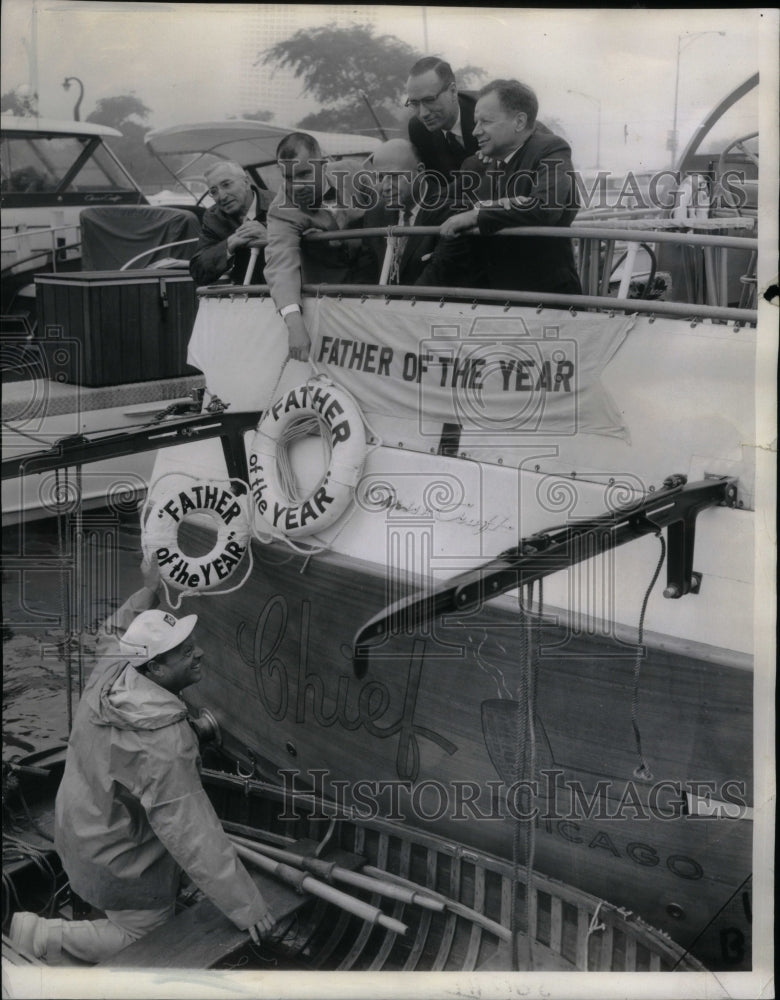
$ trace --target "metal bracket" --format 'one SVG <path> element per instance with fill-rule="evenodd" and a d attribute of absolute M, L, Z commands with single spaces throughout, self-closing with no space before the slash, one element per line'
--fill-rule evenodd
<path fill-rule="evenodd" d="M 170 447 L 192 439 L 220 438 L 229 477 L 247 480 L 248 471 L 242 435 L 256 426 L 262 411 L 230 414 L 224 413 L 215 414 L 204 413 L 108 434 L 96 432 L 89 436 L 80 434 L 60 439 L 47 451 L 41 451 L 5 459 L 2 463 L 2 480 L 113 458 Z"/>
<path fill-rule="evenodd" d="M 482 566 L 454 576 L 434 590 L 414 593 L 388 606 L 362 625 L 353 642 L 353 668 L 357 678 L 366 675 L 371 652 L 392 635 L 445 615 L 462 613 L 502 594 L 566 568 L 594 555 L 668 528 L 668 575 L 666 597 L 678 597 L 699 591 L 702 576 L 692 570 L 696 517 L 701 510 L 722 504 L 736 507 L 737 483 L 733 478 L 719 477 L 688 484 L 685 476 L 675 475 L 665 480 L 662 489 L 627 507 L 608 511 L 592 519 L 551 528 L 519 540 L 518 545 L 485 562 Z"/>
<path fill-rule="evenodd" d="M 712 504 L 713 499 L 719 497 L 724 504 L 733 508 L 736 504 L 736 481 L 728 481 L 724 484 L 722 479 L 714 477 L 705 477 L 700 501 L 683 508 L 679 518 L 668 523 L 667 534 L 668 549 L 667 554 L 667 584 L 662 595 L 668 599 L 678 599 L 688 594 L 698 594 L 701 588 L 702 574 L 693 570 L 695 543 L 696 520 L 699 512 Z M 664 482 L 665 487 L 685 485 L 686 476 L 674 476 Z M 709 482 L 711 490 L 705 489 Z"/>

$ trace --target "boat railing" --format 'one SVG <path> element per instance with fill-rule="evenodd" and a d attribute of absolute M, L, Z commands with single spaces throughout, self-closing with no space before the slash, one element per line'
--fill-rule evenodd
<path fill-rule="evenodd" d="M 527 227 L 506 229 L 495 235 L 505 238 L 551 237 L 579 240 L 581 269 L 589 262 L 583 294 L 489 289 L 483 287 L 361 284 L 350 283 L 304 284 L 303 291 L 308 295 L 397 299 L 469 302 L 474 308 L 478 303 L 497 304 L 508 308 L 515 305 L 568 310 L 619 312 L 687 320 L 694 324 L 706 320 L 733 324 L 737 327 L 757 325 L 757 310 L 740 306 L 727 306 L 718 301 L 705 303 L 626 297 L 627 285 L 622 280 L 616 296 L 608 294 L 615 244 L 621 241 L 638 248 L 642 243 L 677 244 L 701 249 L 702 253 L 726 253 L 730 250 L 747 251 L 751 256 L 750 269 L 755 269 L 758 241 L 752 237 L 737 237 L 722 233 L 699 233 L 671 231 L 681 223 L 663 220 L 671 225 L 649 233 L 647 229 L 594 225 L 567 227 Z M 324 242 L 413 235 L 435 235 L 440 230 L 434 226 L 405 227 L 392 226 L 342 230 L 305 236 L 303 241 Z M 218 284 L 199 288 L 199 294 L 204 297 L 268 295 L 269 287 L 264 284 L 238 286 Z M 725 275 L 722 258 L 712 257 L 708 271 Z M 722 287 L 718 295 L 726 294 Z"/>
<path fill-rule="evenodd" d="M 481 288 L 463 288 L 414 286 L 414 292 L 405 287 L 403 295 L 510 302 L 563 308 L 616 309 L 683 318 L 699 317 L 755 325 L 757 316 L 756 310 L 747 308 L 754 296 L 758 242 L 755 236 L 730 235 L 734 230 L 753 230 L 755 220 L 745 218 L 672 220 L 647 218 L 633 221 L 631 226 L 621 225 L 622 220 L 588 220 L 571 227 L 528 226 L 507 228 L 493 235 L 503 238 L 559 238 L 575 240 L 579 273 L 584 295 L 531 292 L 506 292 Z M 651 277 L 655 270 L 655 248 L 662 245 L 675 245 L 684 249 L 683 267 L 692 268 L 699 266 L 704 270 L 707 301 L 666 301 L 645 297 L 650 281 L 645 282 L 645 293 L 639 298 L 629 297 L 631 279 L 640 245 L 645 247 L 653 262 Z M 437 235 L 438 226 L 409 227 L 389 226 L 311 234 L 303 238 L 312 242 L 415 235 Z M 728 307 L 729 251 L 742 251 L 750 256 L 741 279 L 743 289 L 738 307 Z M 622 243 L 627 245 L 626 261 L 616 296 L 609 294 L 615 268 L 615 251 Z M 360 294 L 386 294 L 395 297 L 399 286 L 360 286 Z M 346 294 L 344 288 L 327 287 L 337 294 Z M 686 288 L 696 286 L 685 274 Z M 359 286 L 351 285 L 354 294 Z"/>
<path fill-rule="evenodd" d="M 475 308 L 479 303 L 501 305 L 508 309 L 512 306 L 534 306 L 540 313 L 544 308 L 565 309 L 576 315 L 577 311 L 592 310 L 613 313 L 621 312 L 648 316 L 652 319 L 663 316 L 690 321 L 692 327 L 705 320 L 734 324 L 736 328 L 753 325 L 757 323 L 757 311 L 748 309 L 635 299 L 620 299 L 607 296 L 574 295 L 558 293 L 526 292 L 507 291 L 465 287 L 400 285 L 385 286 L 362 284 L 303 284 L 303 293 L 318 297 L 326 296 L 397 299 L 411 299 L 412 302 L 433 300 L 442 305 L 447 301 L 459 301 L 468 303 Z M 271 294 L 268 285 L 229 286 L 230 285 L 200 287 L 199 294 L 204 297 L 262 296 Z"/>
<path fill-rule="evenodd" d="M 5 244 L 15 240 L 16 247 L 12 246 L 10 252 L 15 252 L 15 259 L 9 264 L 2 267 L 3 274 L 13 274 L 20 270 L 30 270 L 29 265 L 42 256 L 48 263 L 49 257 L 53 271 L 57 273 L 57 265 L 66 251 L 78 249 L 81 245 L 80 225 L 76 222 L 52 227 L 28 227 L 24 225 L 17 227 L 14 232 L 3 234 L 0 238 L 3 244 L 3 253 L 8 252 Z M 73 242 L 57 244 L 57 234 L 62 232 L 75 232 L 76 237 Z M 31 240 L 40 238 L 48 235 L 49 245 L 33 249 Z"/>
<path fill-rule="evenodd" d="M 176 241 L 157 246 L 147 249 L 136 255 L 120 267 L 119 271 L 125 271 L 131 268 L 139 261 L 146 257 L 154 254 L 158 252 L 176 247 L 193 244 L 198 242 L 198 237 Z M 189 264 L 186 260 L 181 260 L 180 264 L 185 267 Z"/>

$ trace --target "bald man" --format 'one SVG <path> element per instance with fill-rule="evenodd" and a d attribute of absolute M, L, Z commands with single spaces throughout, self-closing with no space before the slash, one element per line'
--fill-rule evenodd
<path fill-rule="evenodd" d="M 190 262 L 190 272 L 197 286 L 213 283 L 228 273 L 233 284 L 263 283 L 264 251 L 267 241 L 266 214 L 272 199 L 271 192 L 253 187 L 244 169 L 233 161 L 224 161 L 206 171 L 205 175 L 214 204 L 205 214 L 197 250 Z M 251 273 L 247 276 L 253 247 L 258 250 Z"/>
<path fill-rule="evenodd" d="M 426 227 L 438 226 L 453 214 L 454 210 L 446 189 L 437 177 L 426 176 L 424 165 L 416 148 L 406 139 L 391 139 L 380 146 L 372 156 L 371 169 L 375 170 L 378 204 L 363 215 L 363 228 L 385 228 L 389 226 Z M 437 234 L 412 234 L 395 237 L 367 237 L 363 240 L 359 260 L 353 275 L 353 282 L 408 285 L 473 285 L 478 279 L 472 268 L 471 244 L 452 239 L 444 245 Z"/>

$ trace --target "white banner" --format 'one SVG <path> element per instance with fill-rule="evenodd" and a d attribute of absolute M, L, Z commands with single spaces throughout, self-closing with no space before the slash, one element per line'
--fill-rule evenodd
<path fill-rule="evenodd" d="M 628 439 L 628 433 L 613 402 L 600 381 L 601 372 L 623 342 L 634 319 L 545 310 L 543 318 L 531 311 L 510 316 L 454 314 L 431 303 L 403 304 L 323 298 L 317 301 L 311 358 L 316 368 L 349 390 L 367 413 L 416 417 L 421 434 L 439 433 L 443 423 L 455 423 L 466 429 L 522 434 L 553 434 L 559 437 L 587 433 Z"/>

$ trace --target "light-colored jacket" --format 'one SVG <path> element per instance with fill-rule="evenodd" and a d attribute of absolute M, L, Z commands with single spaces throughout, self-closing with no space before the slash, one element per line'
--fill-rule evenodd
<path fill-rule="evenodd" d="M 264 276 L 277 310 L 294 303 L 301 305 L 301 283 L 346 283 L 349 279 L 352 261 L 356 247 L 349 246 L 347 241 L 301 243 L 303 234 L 309 230 L 328 232 L 349 227 L 351 214 L 343 209 L 330 210 L 322 208 L 310 213 L 290 204 L 282 187 L 269 208 L 267 216 L 268 243 L 266 247 Z"/>
<path fill-rule="evenodd" d="M 181 700 L 120 659 L 96 666 L 85 688 L 74 721 L 64 773 L 55 804 L 55 845 L 76 894 L 103 910 L 159 908 L 171 902 L 176 895 L 181 868 L 225 915 L 241 929 L 254 925 L 267 911 L 264 901 L 223 830 L 200 782 L 198 744 L 187 719 L 187 708 Z"/>

